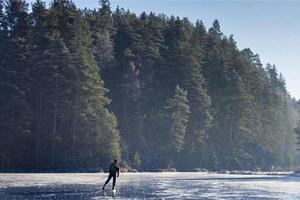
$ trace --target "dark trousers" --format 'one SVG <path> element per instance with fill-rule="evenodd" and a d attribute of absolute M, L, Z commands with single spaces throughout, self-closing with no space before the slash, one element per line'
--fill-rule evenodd
<path fill-rule="evenodd" d="M 116 181 L 116 174 L 109 174 L 108 178 L 105 183 L 105 186 L 108 184 L 111 179 L 112 177 L 113 179 L 113 183 L 112 190 L 114 190 Z"/>

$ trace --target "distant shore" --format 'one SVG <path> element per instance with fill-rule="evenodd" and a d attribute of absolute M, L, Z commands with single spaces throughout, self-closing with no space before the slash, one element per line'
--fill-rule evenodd
<path fill-rule="evenodd" d="M 165 170 L 149 171 L 143 171 L 131 170 L 129 171 L 125 171 L 122 173 L 204 173 L 219 174 L 223 174 L 250 175 L 273 175 L 284 176 L 289 175 L 297 177 L 300 177 L 300 172 L 298 171 L 257 171 L 235 170 L 229 171 L 231 170 L 210 171 L 206 170 L 198 171 L 169 171 Z M 106 171 L 101 170 L 103 169 L 97 170 L 72 170 L 62 169 L 60 170 L 5 170 L 0 171 L 0 174 L 7 173 L 106 173 Z"/>

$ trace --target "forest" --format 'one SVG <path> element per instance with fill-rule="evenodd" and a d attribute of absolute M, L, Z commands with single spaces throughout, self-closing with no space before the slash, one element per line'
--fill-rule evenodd
<path fill-rule="evenodd" d="M 139 15 L 119 7 L 112 11 L 109 0 L 100 0 L 98 9 L 79 9 L 71 0 L 54 0 L 48 5 L 41 0 L 29 5 L 25 0 L 0 0 L 0 171 L 53 171 L 58 170 L 73 171 L 80 170 L 87 171 L 105 169 L 112 159 L 119 159 L 124 167 L 141 171 L 155 171 L 173 169 L 180 171 L 193 171 L 201 169 L 216 170 L 288 170 L 299 166 L 300 157 L 296 147 L 297 132 L 300 141 L 300 103 L 290 95 L 286 88 L 284 77 L 273 64 L 263 65 L 259 56 L 248 48 L 240 50 L 233 37 L 224 35 L 217 19 L 210 28 L 205 27 L 202 21 L 191 22 L 188 18 L 182 18 L 153 13 L 143 13 Z"/>

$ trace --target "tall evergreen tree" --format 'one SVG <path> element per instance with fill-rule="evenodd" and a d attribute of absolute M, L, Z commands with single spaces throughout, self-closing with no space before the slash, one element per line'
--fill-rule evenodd
<path fill-rule="evenodd" d="M 86 17 L 89 23 L 90 27 L 93 46 L 93 50 L 95 58 L 99 67 L 104 71 L 108 70 L 107 68 L 109 63 L 112 61 L 114 55 L 113 54 L 113 44 L 112 37 L 114 33 L 114 30 L 112 18 L 112 12 L 110 6 L 110 2 L 107 0 L 101 0 L 100 3 L 100 8 L 97 10 L 95 10 L 87 12 Z"/>
<path fill-rule="evenodd" d="M 26 40 L 29 30 L 28 23 L 29 25 L 28 12 L 27 14 L 28 7 L 25 1 L 10 0 L 6 2 L 4 9 L 5 9 L 5 15 L 1 9 L 1 45 L 0 49 L 1 55 L 0 67 L 1 73 L 0 77 L 1 105 L 0 109 L 1 111 L 1 136 L 3 143 L 4 153 L 2 154 L 1 165 L 4 168 L 14 168 L 31 167 L 30 157 L 28 157 L 30 151 L 29 147 L 31 146 L 30 139 L 32 135 L 30 130 L 31 122 L 31 110 L 26 99 L 26 95 L 28 92 L 28 64 L 27 60 L 28 54 Z M 4 5 L 1 1 L 1 7 Z"/>
<path fill-rule="evenodd" d="M 105 108 L 110 101 L 106 96 L 106 90 L 103 85 L 96 62 L 92 53 L 90 33 L 88 29 L 88 26 L 72 2 L 68 1 L 54 1 L 50 11 L 59 18 L 58 27 L 57 27 L 61 34 L 64 42 L 69 52 L 70 61 L 67 65 L 70 72 L 67 77 L 68 81 L 73 84 L 69 86 L 69 94 L 68 107 L 69 111 L 67 120 L 72 124 L 66 136 L 71 139 L 69 144 L 71 148 L 69 152 L 70 159 L 75 163 L 76 162 L 80 165 L 94 164 L 98 162 L 100 156 L 102 156 L 102 161 L 107 162 L 114 157 L 120 158 L 119 139 L 116 120 L 113 114 Z M 112 151 L 106 152 L 101 152 L 99 148 L 103 148 Z M 104 145 L 104 147 L 100 147 L 99 144 Z M 72 21 L 72 25 L 67 23 Z"/>
<path fill-rule="evenodd" d="M 68 51 L 61 38 L 59 30 L 57 30 L 57 20 L 50 20 L 49 18 L 56 19 L 45 6 L 44 2 L 37 0 L 32 6 L 32 13 L 33 25 L 31 35 L 31 68 L 30 72 L 31 84 L 31 91 L 30 100 L 34 115 L 35 121 L 34 119 L 35 147 L 35 162 L 37 168 L 54 168 L 58 154 L 57 147 L 61 139 L 61 135 L 64 131 L 61 125 L 64 117 L 61 111 L 67 106 L 68 96 L 61 95 L 66 93 L 68 83 L 66 79 L 70 71 L 65 68 L 69 61 Z"/>
<path fill-rule="evenodd" d="M 170 145 L 171 153 L 177 153 L 183 150 L 185 139 L 186 129 L 188 120 L 190 113 L 189 104 L 188 106 L 187 92 L 182 89 L 177 85 L 175 89 L 175 93 L 173 97 L 167 101 L 167 105 L 166 108 L 168 112 L 168 115 L 170 127 L 168 130 L 170 130 Z"/>

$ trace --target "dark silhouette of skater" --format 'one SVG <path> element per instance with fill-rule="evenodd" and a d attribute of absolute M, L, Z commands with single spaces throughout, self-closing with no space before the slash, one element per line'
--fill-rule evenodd
<path fill-rule="evenodd" d="M 113 178 L 113 183 L 112 190 L 114 190 L 116 182 L 116 177 L 119 177 L 119 167 L 117 166 L 117 162 L 119 161 L 115 160 L 113 160 L 115 161 L 111 163 L 109 167 L 109 175 L 103 187 L 102 186 L 102 190 L 104 190 L 106 185 L 108 184 L 111 178 Z"/>

